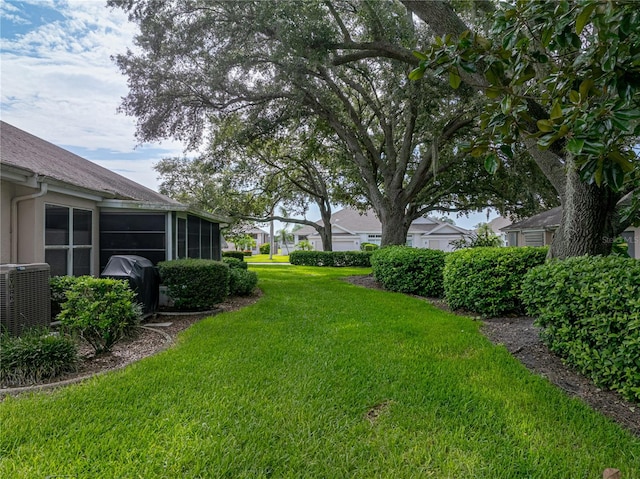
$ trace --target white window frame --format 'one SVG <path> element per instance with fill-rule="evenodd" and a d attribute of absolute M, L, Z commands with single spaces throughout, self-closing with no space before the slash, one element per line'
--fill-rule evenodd
<path fill-rule="evenodd" d="M 45 203 L 43 219 L 44 223 L 43 233 L 44 235 L 43 241 L 45 252 L 48 250 L 65 250 L 67 257 L 67 268 L 66 275 L 73 276 L 74 267 L 73 252 L 82 249 L 89 250 L 89 275 L 93 275 L 93 255 L 92 255 L 94 244 L 93 232 L 94 218 L 94 212 L 92 209 L 76 207 L 53 203 Z M 68 243 L 64 245 L 60 244 L 52 245 L 47 245 L 46 241 L 47 225 L 46 227 L 47 213 L 47 206 L 67 209 L 69 213 L 68 216 Z M 74 210 L 89 212 L 91 220 L 90 236 L 91 244 L 87 245 L 75 245 L 73 242 L 73 226 Z"/>

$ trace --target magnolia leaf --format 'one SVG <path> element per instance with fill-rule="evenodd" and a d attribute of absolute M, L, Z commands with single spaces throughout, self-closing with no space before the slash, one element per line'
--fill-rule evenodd
<path fill-rule="evenodd" d="M 634 170 L 634 165 L 632 161 L 628 158 L 623 155 L 618 149 L 612 151 L 608 154 L 608 158 L 621 167 L 622 171 L 625 173 L 629 173 Z"/>
<path fill-rule="evenodd" d="M 583 100 L 587 98 L 589 93 L 589 92 L 594 85 L 594 84 L 593 80 L 589 79 L 585 79 L 580 85 L 579 90 L 580 95 Z"/>
<path fill-rule="evenodd" d="M 580 102 L 580 95 L 577 91 L 573 90 L 571 90 L 569 94 L 569 100 L 574 104 L 579 104 Z"/>
<path fill-rule="evenodd" d="M 598 161 L 597 167 L 594 173 L 593 177 L 596 184 L 599 188 L 602 184 L 603 174 L 603 162 L 600 158 Z"/>
<path fill-rule="evenodd" d="M 584 139 L 572 138 L 567 142 L 566 147 L 567 151 L 575 155 L 579 155 L 581 152 L 585 142 Z"/>
<path fill-rule="evenodd" d="M 493 175 L 497 170 L 499 166 L 499 162 L 498 158 L 496 154 L 489 154 L 485 159 L 484 165 L 487 172 Z"/>
<path fill-rule="evenodd" d="M 424 61 L 428 60 L 428 56 L 423 53 L 419 51 L 415 51 L 415 49 L 412 53 L 415 57 L 422 61 Z"/>
<path fill-rule="evenodd" d="M 449 73 L 449 83 L 453 89 L 457 89 L 460 86 L 461 82 L 461 78 L 457 70 L 451 70 Z"/>
<path fill-rule="evenodd" d="M 422 68 L 418 67 L 410 72 L 408 76 L 409 80 L 416 81 L 422 79 L 426 71 Z"/>
<path fill-rule="evenodd" d="M 588 22 L 592 13 L 598 4 L 594 3 L 586 6 L 578 16 L 576 22 L 576 26 L 575 30 L 577 35 L 580 35 Z"/>
<path fill-rule="evenodd" d="M 538 127 L 539 130 L 546 133 L 554 131 L 553 130 L 553 123 L 549 120 L 538 120 L 536 123 Z"/>
<path fill-rule="evenodd" d="M 491 99 L 494 99 L 500 96 L 501 92 L 500 88 L 494 87 L 490 87 L 485 90 L 485 92 L 486 96 Z"/>
<path fill-rule="evenodd" d="M 560 103 L 556 101 L 553 106 L 551 110 L 550 118 L 553 120 L 559 119 L 563 117 L 562 111 L 562 107 Z"/>
<path fill-rule="evenodd" d="M 613 190 L 617 192 L 621 190 L 624 186 L 625 174 L 623 170 L 618 163 L 613 163 L 604 171 L 604 175 L 608 186 Z"/>

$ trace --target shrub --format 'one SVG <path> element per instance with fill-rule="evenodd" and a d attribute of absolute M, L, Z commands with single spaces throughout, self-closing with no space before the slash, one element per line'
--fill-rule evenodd
<path fill-rule="evenodd" d="M 211 309 L 214 305 L 223 301 L 228 296 L 229 278 L 229 266 L 223 262 L 201 259 L 181 259 L 179 260 L 167 261 L 158 263 L 161 281 L 167 288 L 167 294 L 173 301 L 176 308 L 180 310 L 189 311 L 206 310 Z"/>
<path fill-rule="evenodd" d="M 62 308 L 62 304 L 67 301 L 66 292 L 78 281 L 78 277 L 68 276 L 55 276 L 50 278 L 51 316 L 52 320 L 56 319 Z"/>
<path fill-rule="evenodd" d="M 520 298 L 521 285 L 524 274 L 532 268 L 545 262 L 547 247 L 508 247 L 506 248 L 478 248 L 459 250 L 447 255 L 443 275 L 446 300 L 450 307 L 454 309 L 462 308 L 489 317 L 504 314 L 519 313 L 523 310 Z"/>
<path fill-rule="evenodd" d="M 243 254 L 243 256 L 252 256 L 252 251 L 250 250 L 246 250 L 242 252 Z"/>
<path fill-rule="evenodd" d="M 66 292 L 67 300 L 62 306 L 62 310 L 58 317 L 65 329 L 73 333 L 77 333 L 93 347 L 97 353 L 109 351 L 114 344 L 134 331 L 134 327 L 139 323 L 141 316 L 141 306 L 135 302 L 136 296 L 126 281 L 121 280 L 84 276 L 77 278 L 77 282 Z"/>
<path fill-rule="evenodd" d="M 75 370 L 78 360 L 77 346 L 71 338 L 50 333 L 47 329 L 35 328 L 24 332 L 21 337 L 12 337 L 6 334 L 0 336 L 0 382 L 10 386 L 16 386 L 35 382 L 45 379 L 50 379 Z"/>
<path fill-rule="evenodd" d="M 371 252 L 353 251 L 336 252 L 332 251 L 294 251 L 290 253 L 289 259 L 290 263 L 295 265 L 310 266 L 350 267 L 370 267 L 370 262 Z"/>
<path fill-rule="evenodd" d="M 441 297 L 444 291 L 443 284 L 443 271 L 446 253 L 440 250 L 420 249 L 403 246 L 392 246 L 379 249 L 372 254 L 371 261 L 374 277 L 388 290 L 430 297 Z"/>
<path fill-rule="evenodd" d="M 522 300 L 529 314 L 537 318 L 537 324 L 543 328 L 541 336 L 549 348 L 594 381 L 600 387 L 617 390 L 628 399 L 640 402 L 640 261 L 628 258 L 611 257 L 576 257 L 560 261 L 555 260 L 531 270 L 524 278 L 522 288 Z"/>
<path fill-rule="evenodd" d="M 241 251 L 223 251 L 222 253 L 222 257 L 231 257 L 239 259 L 243 261 L 244 261 L 244 258 L 245 254 Z"/>
<path fill-rule="evenodd" d="M 244 270 L 248 269 L 248 264 L 242 260 L 239 259 L 234 257 L 223 257 L 222 259 L 223 263 L 227 264 L 230 268 L 235 269 L 244 269 Z"/>
<path fill-rule="evenodd" d="M 379 247 L 378 245 L 373 243 L 363 242 L 360 246 L 361 251 L 374 251 L 380 248 Z"/>
<path fill-rule="evenodd" d="M 312 244 L 307 240 L 300 240 L 296 245 L 296 249 L 298 249 L 304 251 L 311 251 L 314 249 Z"/>
<path fill-rule="evenodd" d="M 259 248 L 260 254 L 270 254 L 270 243 L 265 243 L 261 245 L 260 246 Z"/>
<path fill-rule="evenodd" d="M 230 295 L 245 296 L 250 295 L 256 287 L 258 280 L 257 274 L 253 271 L 235 268 L 230 269 L 229 285 Z"/>

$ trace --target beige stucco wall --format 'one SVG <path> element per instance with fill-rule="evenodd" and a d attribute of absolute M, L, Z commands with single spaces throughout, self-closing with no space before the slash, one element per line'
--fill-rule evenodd
<path fill-rule="evenodd" d="M 11 258 L 11 236 L 10 232 L 11 218 L 11 198 L 36 193 L 40 190 L 16 185 L 6 182 L 2 182 L 1 205 L 1 221 L 0 238 L 2 243 L 1 254 L 1 263 L 8 263 L 12 262 L 21 263 L 34 263 L 44 262 L 45 258 L 44 232 L 45 222 L 45 204 L 51 204 L 68 207 L 80 208 L 92 211 L 92 239 L 93 245 L 91 270 L 94 275 L 99 274 L 98 268 L 99 262 L 99 212 L 95 201 L 89 200 L 55 192 L 49 192 L 42 196 L 36 198 L 20 201 L 17 206 L 18 219 L 17 238 L 17 258 Z"/>
<path fill-rule="evenodd" d="M 10 263 L 11 245 L 11 235 L 10 231 L 11 227 L 11 199 L 15 194 L 15 185 L 5 180 L 0 181 L 0 263 Z"/>

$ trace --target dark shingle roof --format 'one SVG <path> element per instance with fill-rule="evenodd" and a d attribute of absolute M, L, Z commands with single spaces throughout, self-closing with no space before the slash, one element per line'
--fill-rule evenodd
<path fill-rule="evenodd" d="M 77 187 L 96 192 L 108 198 L 156 203 L 175 204 L 179 203 L 165 196 L 70 152 L 15 127 L 5 122 L 0 122 L 0 163 L 26 170 L 34 174 L 56 180 L 73 187 Z"/>
<path fill-rule="evenodd" d="M 501 231 L 512 231 L 536 229 L 554 229 L 559 226 L 562 215 L 562 207 L 556 207 L 521 221 L 517 222 L 505 227 L 501 228 Z"/>

